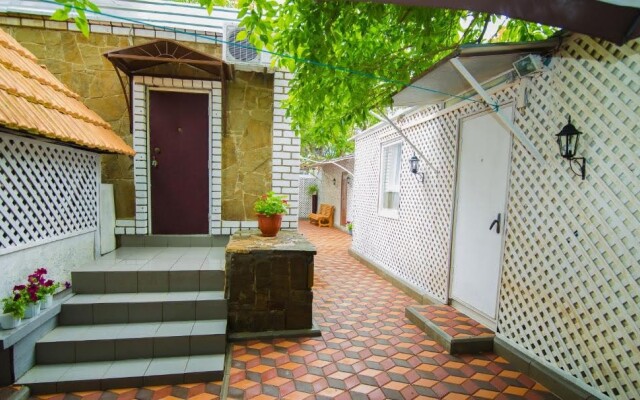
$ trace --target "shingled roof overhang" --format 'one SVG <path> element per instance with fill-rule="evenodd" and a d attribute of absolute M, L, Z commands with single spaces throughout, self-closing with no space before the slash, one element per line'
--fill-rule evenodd
<path fill-rule="evenodd" d="M 0 28 L 0 129 L 37 136 L 98 152 L 117 153 L 131 155 L 135 154 L 134 150 L 128 145 L 112 130 L 110 125 L 94 112 L 84 105 L 77 94 L 68 89 L 45 68 L 39 65 L 36 57 Z"/>
<path fill-rule="evenodd" d="M 118 69 L 130 77 L 137 75 L 186 79 L 208 80 L 221 81 L 233 78 L 233 69 L 230 65 L 217 58 L 198 51 L 171 40 L 156 40 L 147 43 L 107 52 L 103 55 Z"/>

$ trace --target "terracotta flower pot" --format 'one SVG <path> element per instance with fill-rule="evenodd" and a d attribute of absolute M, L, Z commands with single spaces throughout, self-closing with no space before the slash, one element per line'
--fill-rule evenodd
<path fill-rule="evenodd" d="M 280 229 L 281 225 L 282 218 L 282 214 L 277 214 L 269 216 L 262 214 L 257 214 L 258 218 L 258 226 L 261 232 L 263 237 L 275 237 Z"/>

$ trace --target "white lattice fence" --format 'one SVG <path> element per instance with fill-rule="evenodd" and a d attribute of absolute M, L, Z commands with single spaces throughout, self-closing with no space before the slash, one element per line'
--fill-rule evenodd
<path fill-rule="evenodd" d="M 515 121 L 545 158 L 546 165 L 539 165 L 518 141 L 514 142 L 498 327 L 499 332 L 544 359 L 613 397 L 625 399 L 640 398 L 640 350 L 637 344 L 640 337 L 640 243 L 640 78 L 640 40 L 621 47 L 582 36 L 573 36 L 554 57 L 549 71 L 535 77 L 530 84 L 529 105 L 516 111 Z M 450 225 L 452 219 L 456 137 L 459 119 L 487 108 L 477 102 L 439 111 L 426 109 L 398 121 L 410 138 L 439 170 L 439 174 L 428 173 L 426 186 L 422 189 L 408 173 L 409 146 L 404 145 L 403 152 L 400 220 L 386 219 L 377 215 L 377 204 L 380 143 L 397 136 L 389 127 L 379 127 L 356 141 L 356 225 L 366 225 L 354 238 L 354 248 L 439 299 L 446 300 L 449 268 Z M 587 179 L 582 181 L 570 171 L 567 162 L 559 157 L 554 135 L 565 125 L 568 113 L 582 132 L 580 155 L 587 157 Z M 515 100 L 518 81 L 494 93 L 501 103 Z"/>
<path fill-rule="evenodd" d="M 315 177 L 311 175 L 300 175 L 299 192 L 299 219 L 306 219 L 312 210 L 312 197 L 307 192 L 309 187 L 314 184 L 318 183 Z"/>
<path fill-rule="evenodd" d="M 99 165 L 99 156 L 91 153 L 20 137 L 5 133 L 0 134 L 0 255 L 59 239 L 92 231 L 97 228 L 97 221 Z"/>
<path fill-rule="evenodd" d="M 551 71 L 534 80 L 531 86 L 530 105 L 518 114 L 517 121 L 549 162 L 542 170 L 518 143 L 514 148 L 509 216 L 500 307 L 500 331 L 535 353 L 615 398 L 630 399 L 640 397 L 640 352 L 638 348 L 640 313 L 638 297 L 640 274 L 640 213 L 640 149 L 640 57 L 638 40 L 623 48 L 581 36 L 576 36 L 554 57 Z M 566 115 L 571 115 L 574 123 L 584 133 L 580 153 L 587 158 L 587 179 L 582 181 L 570 171 L 567 163 L 558 156 L 554 136 L 566 122 Z"/>

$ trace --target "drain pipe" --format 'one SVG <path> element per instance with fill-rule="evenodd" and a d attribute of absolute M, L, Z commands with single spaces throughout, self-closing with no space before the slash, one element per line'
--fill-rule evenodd
<path fill-rule="evenodd" d="M 434 171 L 435 174 L 439 174 L 439 172 L 433 165 L 408 138 L 403 132 L 386 114 L 382 113 L 381 112 L 382 116 L 377 114 L 372 111 L 369 111 L 370 114 L 382 122 L 386 122 L 392 126 L 397 132 L 411 147 L 416 154 L 418 154 L 419 158 L 424 161 L 429 168 Z"/>

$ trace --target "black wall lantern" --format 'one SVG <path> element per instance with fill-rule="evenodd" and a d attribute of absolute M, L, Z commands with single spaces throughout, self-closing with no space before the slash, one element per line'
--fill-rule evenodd
<path fill-rule="evenodd" d="M 332 178 L 334 179 L 332 180 L 334 187 L 336 184 L 336 178 Z"/>
<path fill-rule="evenodd" d="M 419 161 L 418 157 L 414 154 L 409 160 L 410 166 L 410 171 L 416 178 L 416 179 L 422 183 L 424 183 L 424 174 L 423 172 L 419 172 Z"/>
<path fill-rule="evenodd" d="M 571 122 L 571 116 L 568 117 L 568 122 L 556 136 L 561 156 L 570 161 L 570 168 L 576 175 L 580 175 L 584 181 L 586 173 L 586 168 L 585 166 L 586 162 L 584 157 L 575 157 L 578 147 L 579 137 L 582 133 L 576 129 L 576 128 Z M 578 166 L 580 171 L 576 172 L 573 168 L 575 162 Z"/>

